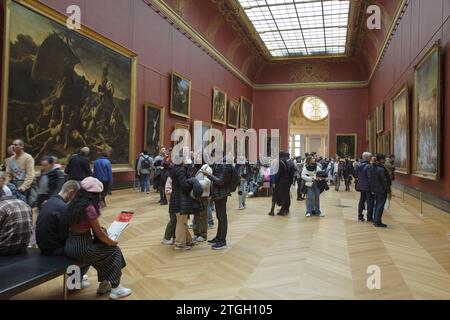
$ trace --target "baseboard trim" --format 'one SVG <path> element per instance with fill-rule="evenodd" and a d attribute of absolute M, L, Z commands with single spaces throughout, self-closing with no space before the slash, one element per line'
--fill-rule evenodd
<path fill-rule="evenodd" d="M 402 192 L 419 200 L 420 200 L 422 193 L 422 201 L 427 204 L 433 206 L 450 214 L 450 200 L 445 199 L 429 193 L 423 191 L 413 187 L 399 183 L 395 181 L 393 183 L 393 187 L 399 191 Z"/>

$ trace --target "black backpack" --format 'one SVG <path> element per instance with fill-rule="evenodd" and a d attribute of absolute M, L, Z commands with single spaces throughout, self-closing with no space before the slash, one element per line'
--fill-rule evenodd
<path fill-rule="evenodd" d="M 238 187 L 240 184 L 240 178 L 239 169 L 235 166 L 231 166 L 232 168 L 231 178 L 229 182 L 229 190 L 231 193 L 236 191 Z"/>
<path fill-rule="evenodd" d="M 145 157 L 143 157 L 143 159 L 141 163 L 141 169 L 150 169 L 151 167 L 151 162 L 149 158 Z"/>

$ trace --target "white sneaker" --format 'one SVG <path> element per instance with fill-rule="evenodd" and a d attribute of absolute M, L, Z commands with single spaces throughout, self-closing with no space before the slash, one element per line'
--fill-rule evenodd
<path fill-rule="evenodd" d="M 248 198 L 253 197 L 254 193 L 253 192 L 249 192 L 247 195 L 247 197 L 250 197 Z"/>
<path fill-rule="evenodd" d="M 307 212 L 306 217 L 311 217 L 311 215 L 312 214 L 308 213 Z"/>
<path fill-rule="evenodd" d="M 98 288 L 97 290 L 97 294 L 104 294 L 112 290 L 110 282 L 106 280 L 105 280 L 100 283 Z"/>
<path fill-rule="evenodd" d="M 81 285 L 81 289 L 86 289 L 90 287 L 90 283 L 87 275 L 84 275 L 82 279 Z"/>
<path fill-rule="evenodd" d="M 321 217 L 325 217 L 325 215 L 326 214 L 322 213 L 318 216 Z"/>
<path fill-rule="evenodd" d="M 120 285 L 116 288 L 112 288 L 110 293 L 109 298 L 115 300 L 128 296 L 132 293 L 132 290 L 128 288 L 123 287 Z"/>
<path fill-rule="evenodd" d="M 201 236 L 199 236 L 195 238 L 195 241 L 198 242 L 203 242 L 207 240 Z"/>
<path fill-rule="evenodd" d="M 172 238 L 171 240 L 163 239 L 161 243 L 165 245 L 172 245 L 174 244 L 174 240 Z"/>

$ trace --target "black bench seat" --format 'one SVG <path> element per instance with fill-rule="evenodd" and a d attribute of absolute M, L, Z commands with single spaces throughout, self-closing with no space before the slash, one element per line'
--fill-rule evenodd
<path fill-rule="evenodd" d="M 81 265 L 65 256 L 45 256 L 41 254 L 39 249 L 29 248 L 26 254 L 0 257 L 0 300 L 10 299 L 13 296 L 60 276 L 64 276 L 63 289 L 64 299 L 67 299 L 66 276 L 66 270 L 71 265 Z"/>

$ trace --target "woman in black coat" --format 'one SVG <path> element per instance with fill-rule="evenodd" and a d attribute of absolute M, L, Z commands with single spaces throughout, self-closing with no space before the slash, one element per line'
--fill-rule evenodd
<path fill-rule="evenodd" d="M 283 216 L 289 214 L 290 204 L 291 204 L 290 197 L 290 188 L 292 184 L 294 168 L 292 163 L 289 159 L 289 153 L 285 152 L 280 152 L 279 157 L 279 161 L 278 170 L 274 178 L 274 188 L 272 198 L 272 206 L 269 215 L 273 216 L 274 212 L 275 204 L 282 207 L 277 214 Z"/>
<path fill-rule="evenodd" d="M 189 250 L 193 244 L 192 237 L 189 231 L 187 223 L 188 219 L 188 215 L 194 213 L 193 200 L 190 195 L 192 188 L 192 184 L 188 182 L 189 178 L 186 166 L 184 165 L 176 165 L 170 170 L 170 175 L 172 182 L 172 192 L 169 205 L 169 213 L 172 215 L 176 215 L 177 222 L 175 232 L 175 250 Z"/>

